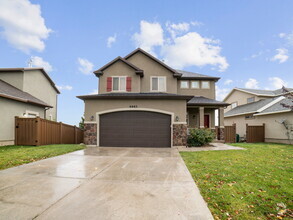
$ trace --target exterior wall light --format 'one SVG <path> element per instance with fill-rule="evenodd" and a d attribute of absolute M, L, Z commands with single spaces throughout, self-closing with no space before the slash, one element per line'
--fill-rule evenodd
<path fill-rule="evenodd" d="M 177 115 L 175 118 L 176 123 L 177 122 L 179 121 L 179 117 Z"/>
<path fill-rule="evenodd" d="M 90 121 L 93 121 L 94 120 L 94 116 L 91 116 L 90 119 Z"/>

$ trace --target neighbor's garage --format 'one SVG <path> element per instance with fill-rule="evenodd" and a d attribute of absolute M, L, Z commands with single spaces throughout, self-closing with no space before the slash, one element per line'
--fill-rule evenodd
<path fill-rule="evenodd" d="M 171 116 L 169 115 L 155 112 L 139 111 L 122 111 L 120 112 L 116 112 L 104 114 L 100 115 L 99 128 L 100 146 L 117 147 L 154 147 L 152 148 L 161 147 L 171 147 Z"/>

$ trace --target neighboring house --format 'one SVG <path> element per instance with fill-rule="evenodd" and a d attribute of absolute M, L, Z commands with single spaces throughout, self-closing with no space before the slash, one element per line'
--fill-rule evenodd
<path fill-rule="evenodd" d="M 224 107 L 229 105 L 215 100 L 215 84 L 219 78 L 174 69 L 164 63 L 141 49 L 138 48 L 123 58 L 118 57 L 93 73 L 99 78 L 99 83 L 98 94 L 77 96 L 85 102 L 85 144 L 90 145 L 104 146 L 137 147 L 162 147 L 181 146 L 186 145 L 187 135 L 187 128 L 208 128 L 215 129 L 215 110 L 219 108 L 219 124 L 221 128 L 221 137 L 223 140 L 224 124 Z"/>
<path fill-rule="evenodd" d="M 57 97 L 60 93 L 53 82 L 43 68 L 0 68 L 0 145 L 9 145 L 14 144 L 14 124 L 15 116 L 26 117 L 35 117 L 37 116 L 51 120 L 57 120 Z"/>
<path fill-rule="evenodd" d="M 244 140 L 246 136 L 246 124 L 251 125 L 261 125 L 265 123 L 265 142 L 288 143 L 293 143 L 293 112 L 288 108 L 283 107 L 281 103 L 292 105 L 292 100 L 283 96 L 289 93 L 293 93 L 293 89 L 286 88 L 289 92 L 284 93 L 282 89 L 274 90 L 262 90 L 238 88 L 234 88 L 226 97 L 223 101 L 231 104 L 225 111 L 225 125 L 229 125 L 236 124 L 236 133 L 240 135 Z"/>

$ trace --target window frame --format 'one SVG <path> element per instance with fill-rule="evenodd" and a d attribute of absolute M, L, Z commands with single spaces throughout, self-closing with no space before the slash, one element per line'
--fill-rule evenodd
<path fill-rule="evenodd" d="M 247 103 L 247 104 L 255 102 L 255 97 L 254 96 L 252 97 L 247 98 Z M 251 99 L 253 99 L 253 101 L 249 102 L 248 100 Z"/>
<path fill-rule="evenodd" d="M 26 110 L 24 116 L 24 117 L 29 118 L 34 118 L 39 117 L 39 112 L 32 111 L 30 110 Z"/>
<path fill-rule="evenodd" d="M 112 90 L 110 91 L 115 92 L 125 92 L 127 91 L 126 86 L 127 88 L 127 76 L 112 76 Z M 120 79 L 123 78 L 125 79 L 125 90 L 121 90 Z M 119 79 L 118 82 L 118 90 L 114 90 L 114 78 L 118 78 Z"/>
<path fill-rule="evenodd" d="M 193 89 L 200 89 L 200 81 L 198 80 L 193 80 L 192 79 L 190 88 Z M 192 87 L 192 83 L 194 82 L 198 82 L 198 87 Z"/>
<path fill-rule="evenodd" d="M 153 92 L 166 92 L 167 84 L 166 76 L 151 76 L 150 81 L 150 91 Z M 159 90 L 159 78 L 160 78 L 164 79 L 165 83 L 164 88 L 163 90 Z M 153 78 L 158 78 L 158 90 L 153 90 Z"/>
<path fill-rule="evenodd" d="M 180 88 L 183 89 L 189 89 L 189 81 L 187 80 L 180 80 Z M 187 83 L 187 87 L 182 87 L 182 83 L 185 82 Z"/>
<path fill-rule="evenodd" d="M 231 109 L 237 108 L 236 107 L 238 106 L 238 102 L 236 101 L 237 102 L 232 102 L 231 105 Z M 233 108 L 233 104 L 236 104 L 236 106 L 234 107 Z"/>
<path fill-rule="evenodd" d="M 210 89 L 211 88 L 210 81 L 208 81 L 204 80 L 206 81 L 201 81 L 201 89 Z M 208 84 L 208 88 L 204 88 L 203 85 L 204 82 L 207 82 Z"/>

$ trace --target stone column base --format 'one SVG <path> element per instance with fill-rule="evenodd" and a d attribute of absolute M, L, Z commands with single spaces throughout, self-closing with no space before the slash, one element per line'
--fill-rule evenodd
<path fill-rule="evenodd" d="M 187 125 L 185 124 L 173 124 L 173 146 L 186 146 L 187 144 Z"/>
<path fill-rule="evenodd" d="M 219 128 L 219 138 L 217 139 L 221 140 L 225 140 L 225 128 Z"/>
<path fill-rule="evenodd" d="M 97 145 L 97 124 L 95 123 L 89 123 L 84 125 L 84 144 L 87 145 Z"/>

